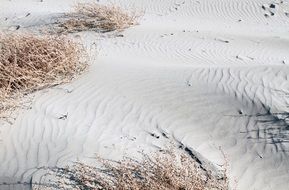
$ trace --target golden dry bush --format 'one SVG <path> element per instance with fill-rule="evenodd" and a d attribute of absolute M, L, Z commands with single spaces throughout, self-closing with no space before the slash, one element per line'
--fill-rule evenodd
<path fill-rule="evenodd" d="M 4 117 L 5 113 L 12 110 L 19 105 L 18 98 L 24 95 L 43 88 L 49 87 L 69 81 L 76 75 L 82 72 L 86 66 L 83 48 L 76 43 L 64 37 L 54 36 L 38 36 L 27 34 L 0 34 L 0 116 Z"/>
<path fill-rule="evenodd" d="M 137 20 L 138 16 L 135 13 L 126 11 L 119 7 L 114 5 L 102 5 L 95 3 L 79 3 L 74 7 L 74 11 L 72 13 L 68 13 L 63 19 L 58 20 L 56 32 L 61 33 L 70 33 L 86 31 L 108 32 L 113 31 L 120 31 L 125 29 L 133 25 L 137 24 Z"/>
<path fill-rule="evenodd" d="M 151 156 L 143 155 L 143 159 L 139 161 L 127 158 L 119 162 L 97 158 L 97 160 L 100 164 L 100 167 L 95 167 L 81 163 L 77 163 L 72 166 L 63 168 L 56 168 L 52 169 L 52 173 L 56 178 L 56 182 L 52 184 L 46 184 L 45 187 L 51 187 L 47 189 L 62 189 L 85 190 L 94 190 L 98 189 L 111 190 L 213 190 L 228 190 L 228 183 L 224 172 L 221 177 L 215 176 L 209 171 L 202 169 L 190 155 L 184 153 L 178 154 L 171 151 L 165 151 L 167 152 L 158 153 Z"/>

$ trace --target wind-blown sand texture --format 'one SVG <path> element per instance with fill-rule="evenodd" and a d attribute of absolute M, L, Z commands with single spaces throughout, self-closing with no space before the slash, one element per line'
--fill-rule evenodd
<path fill-rule="evenodd" d="M 224 153 L 229 164 L 228 173 L 231 186 L 239 190 L 261 190 L 271 189 L 286 190 L 289 186 L 289 131 L 288 127 L 289 107 L 289 67 L 289 0 L 278 1 L 270 0 L 113 0 L 116 4 L 126 8 L 145 12 L 138 25 L 123 32 L 123 37 L 108 38 L 93 32 L 86 32 L 74 35 L 83 39 L 88 49 L 93 49 L 96 43 L 100 51 L 91 66 L 89 72 L 73 83 L 38 92 L 30 110 L 23 110 L 12 125 L 2 122 L 0 128 L 0 179 L 1 183 L 38 182 L 44 179 L 43 171 L 36 168 L 55 166 L 63 166 L 72 161 L 78 160 L 90 162 L 96 153 L 105 158 L 119 159 L 124 155 L 135 155 L 138 150 L 155 150 L 173 141 L 196 155 L 205 163 L 217 166 L 224 164 Z M 46 0 L 42 2 L 34 0 L 0 0 L 0 30 L 28 30 L 46 24 L 70 10 L 75 2 L 68 0 Z M 1 184 L 0 189 L 17 188 Z M 105 4 L 109 1 L 99 0 Z"/>

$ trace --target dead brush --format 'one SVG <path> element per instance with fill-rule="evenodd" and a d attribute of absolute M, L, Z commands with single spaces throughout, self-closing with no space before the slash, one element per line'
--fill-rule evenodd
<path fill-rule="evenodd" d="M 175 153 L 167 150 L 166 152 L 158 153 L 152 156 L 143 155 L 143 159 L 139 161 L 127 158 L 119 162 L 112 161 L 99 158 L 96 159 L 101 165 L 101 167 L 95 167 L 81 163 L 77 163 L 69 167 L 52 169 L 51 174 L 56 177 L 55 183 L 46 185 L 47 189 L 58 189 L 93 190 L 99 189 L 112 190 L 213 190 L 228 190 L 228 183 L 224 174 L 223 178 L 219 178 L 206 171 L 205 173 L 189 155 L 182 153 L 178 155 Z"/>
<path fill-rule="evenodd" d="M 63 19 L 58 20 L 56 30 L 57 33 L 71 33 L 85 31 L 109 32 L 112 31 L 121 31 L 133 25 L 137 24 L 136 20 L 137 20 L 138 16 L 134 13 L 126 11 L 117 6 L 113 5 L 110 6 L 106 5 L 102 5 L 95 3 L 78 3 L 74 8 L 74 12 L 66 14 Z"/>
<path fill-rule="evenodd" d="M 8 111 L 11 111 L 19 105 L 18 98 L 24 95 L 43 88 L 49 87 L 69 81 L 76 75 L 82 72 L 86 68 L 83 49 L 75 42 L 63 37 L 49 36 L 38 36 L 26 34 L 0 34 L 0 118 L 4 116 Z"/>

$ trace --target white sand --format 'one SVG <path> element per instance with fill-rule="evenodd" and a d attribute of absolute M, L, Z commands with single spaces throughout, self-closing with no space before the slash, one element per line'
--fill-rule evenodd
<path fill-rule="evenodd" d="M 269 0 L 115 0 L 119 5 L 132 9 L 146 11 L 139 25 L 124 31 L 124 37 L 106 38 L 94 33 L 84 33 L 79 35 L 90 49 L 95 42 L 100 50 L 88 72 L 72 83 L 37 93 L 31 110 L 23 110 L 12 126 L 2 121 L 0 125 L 0 182 L 40 182 L 43 173 L 36 169 L 45 166 L 63 166 L 74 160 L 87 161 L 97 153 L 107 158 L 119 159 L 125 154 L 130 156 L 141 150 L 155 150 L 171 141 L 180 143 L 196 152 L 216 166 L 224 164 L 224 159 L 219 148 L 225 153 L 229 163 L 228 173 L 231 185 L 239 190 L 258 189 L 286 190 L 289 186 L 289 131 L 288 127 L 289 103 L 289 17 L 285 15 L 289 10 L 289 0 L 284 0 L 283 4 Z M 18 24 L 22 28 L 48 22 L 49 18 L 69 10 L 74 1 L 66 0 L 45 0 L 41 3 L 36 0 L 0 0 L 0 29 L 5 30 L 14 30 Z M 271 3 L 277 3 L 275 9 L 268 8 Z M 66 113 L 68 119 L 58 119 Z M 263 14 L 275 14 L 266 18 Z M 151 133 L 156 134 L 159 138 L 152 137 Z M 9 188 L 1 184 L 0 189 Z M 108 1 L 100 0 L 101 4 Z M 266 10 L 261 9 L 263 4 Z"/>

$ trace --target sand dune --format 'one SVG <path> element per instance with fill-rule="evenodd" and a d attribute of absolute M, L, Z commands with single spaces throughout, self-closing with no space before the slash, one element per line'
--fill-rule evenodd
<path fill-rule="evenodd" d="M 44 180 L 42 167 L 66 165 L 75 160 L 90 161 L 96 153 L 107 158 L 119 159 L 124 155 L 135 155 L 138 150 L 153 150 L 163 147 L 173 141 L 196 152 L 205 161 L 215 166 L 223 165 L 225 161 L 220 149 L 225 153 L 229 163 L 228 173 L 231 186 L 237 189 L 288 189 L 289 185 L 288 106 L 289 51 L 288 18 L 289 1 L 253 0 L 123 0 L 114 2 L 126 8 L 145 12 L 139 25 L 131 28 L 123 33 L 124 37 L 109 37 L 89 32 L 77 34 L 89 49 L 93 47 L 94 42 L 100 50 L 91 65 L 89 71 L 72 83 L 34 93 L 35 98 L 30 110 L 22 110 L 13 125 L 1 121 L 0 132 L 0 179 L 1 183 L 34 182 Z M 69 11 L 74 2 L 49 0 L 42 2 L 32 1 L 0 0 L 0 29 L 5 30 L 15 30 L 19 25 L 21 30 L 33 30 L 58 15 Z M 17 187 L 1 185 L 0 189 L 12 189 Z"/>

